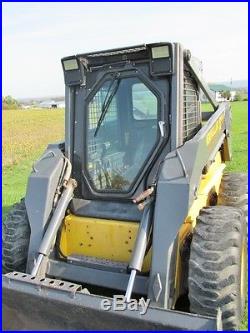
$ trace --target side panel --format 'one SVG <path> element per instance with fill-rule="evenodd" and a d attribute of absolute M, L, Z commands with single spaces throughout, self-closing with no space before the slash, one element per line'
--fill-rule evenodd
<path fill-rule="evenodd" d="M 162 167 L 158 183 L 157 190 L 155 211 L 152 256 L 152 262 L 149 286 L 149 297 L 159 306 L 166 308 L 171 307 L 173 302 L 172 298 L 173 294 L 170 285 L 174 278 L 175 268 L 171 261 L 176 262 L 173 259 L 176 248 L 178 232 L 186 217 L 191 206 L 196 199 L 198 190 L 204 167 L 213 161 L 217 153 L 221 148 L 228 132 L 228 127 L 230 123 L 230 109 L 229 104 L 220 104 L 219 108 L 212 116 L 207 123 L 192 139 L 188 141 L 181 147 L 167 155 Z"/>
<path fill-rule="evenodd" d="M 53 145 L 49 145 L 47 149 L 40 159 L 33 166 L 32 172 L 29 177 L 28 182 L 25 199 L 25 203 L 26 207 L 31 230 L 30 242 L 29 246 L 27 268 L 27 272 L 30 272 L 33 266 L 34 256 L 36 255 L 41 242 L 45 227 L 51 213 L 54 199 L 55 193 L 63 167 L 64 156 L 59 146 Z"/>

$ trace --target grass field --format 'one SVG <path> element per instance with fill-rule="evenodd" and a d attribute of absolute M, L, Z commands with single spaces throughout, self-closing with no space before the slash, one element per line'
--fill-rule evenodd
<path fill-rule="evenodd" d="M 62 110 L 9 110 L 3 112 L 3 140 L 2 153 L 3 165 L 2 180 L 3 184 L 2 193 L 3 197 L 2 204 L 4 217 L 12 205 L 25 195 L 27 179 L 31 169 L 32 164 L 41 154 L 45 149 L 48 143 L 54 142 L 63 139 L 64 133 L 64 114 Z M 247 172 L 248 158 L 248 147 L 247 143 L 248 129 L 248 117 L 247 102 L 234 102 L 232 105 L 233 121 L 232 130 L 232 137 L 233 159 L 227 166 L 227 170 L 234 172 Z M 248 316 L 246 311 L 241 327 L 242 330 L 247 330 L 248 326 Z"/>
<path fill-rule="evenodd" d="M 30 172 L 32 164 L 42 153 L 46 148 L 48 143 L 55 142 L 63 139 L 64 133 L 64 110 L 49 110 L 39 109 L 37 110 L 13 110 L 3 111 L 3 130 L 2 163 L 3 171 L 2 175 L 3 179 L 3 199 L 2 203 L 3 209 L 3 215 L 7 212 L 10 206 L 24 196 L 26 186 L 27 178 Z"/>

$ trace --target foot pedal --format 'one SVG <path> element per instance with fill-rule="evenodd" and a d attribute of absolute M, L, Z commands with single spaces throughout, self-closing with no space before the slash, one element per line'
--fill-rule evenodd
<path fill-rule="evenodd" d="M 67 257 L 67 260 L 69 263 L 83 266 L 97 269 L 106 270 L 122 273 L 127 273 L 127 271 L 128 263 L 124 262 L 114 261 L 107 259 L 100 258 L 89 256 L 76 255 L 72 255 Z"/>

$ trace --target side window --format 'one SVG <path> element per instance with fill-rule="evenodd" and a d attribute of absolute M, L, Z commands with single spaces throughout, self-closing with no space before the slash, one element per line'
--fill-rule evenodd
<path fill-rule="evenodd" d="M 155 95 L 151 92 L 147 86 L 142 83 L 135 83 L 132 87 L 132 94 L 133 112 L 133 116 L 135 120 L 157 119 L 157 99 Z"/>
<path fill-rule="evenodd" d="M 188 140 L 191 138 L 197 133 L 201 126 L 201 112 L 200 105 L 199 94 L 196 82 L 188 71 L 184 71 L 184 93 L 183 97 L 184 97 L 183 120 L 183 135 L 184 141 Z"/>

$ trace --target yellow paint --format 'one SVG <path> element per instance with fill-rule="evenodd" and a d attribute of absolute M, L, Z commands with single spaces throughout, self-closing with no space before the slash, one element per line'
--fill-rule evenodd
<path fill-rule="evenodd" d="M 224 122 L 225 116 L 224 112 L 218 119 L 208 133 L 206 137 L 206 144 L 209 145 L 213 140 L 216 136 L 216 135 L 221 129 Z"/>
<path fill-rule="evenodd" d="M 137 234 L 139 223 L 123 221 L 101 219 L 95 218 L 81 217 L 70 214 L 65 218 L 61 235 L 60 247 L 63 254 L 66 256 L 77 254 L 78 255 L 93 256 L 98 258 L 102 258 L 129 263 Z M 151 250 L 145 258 L 143 269 L 143 271 L 148 271 L 151 260 Z"/>
<path fill-rule="evenodd" d="M 197 192 L 196 198 L 190 208 L 185 222 L 192 222 L 192 226 L 194 227 L 196 223 L 196 219 L 199 214 L 200 209 L 210 204 L 208 203 L 210 196 L 211 192 L 216 192 L 218 195 L 221 180 L 223 172 L 225 165 L 222 161 L 220 152 L 218 152 L 213 163 L 209 167 L 207 174 L 201 176 L 201 180 Z"/>
<path fill-rule="evenodd" d="M 202 175 L 199 187 L 198 186 L 196 198 L 193 203 L 189 210 L 188 214 L 184 222 L 179 231 L 178 246 L 176 261 L 176 266 L 175 289 L 175 301 L 179 297 L 181 289 L 181 275 L 182 277 L 181 267 L 180 248 L 185 238 L 192 230 L 196 224 L 196 219 L 199 214 L 199 211 L 204 207 L 208 206 L 209 204 L 210 195 L 215 192 L 218 194 L 222 176 L 225 165 L 222 161 L 220 152 L 218 152 L 213 163 L 210 166 L 207 173 L 204 175 Z"/>

